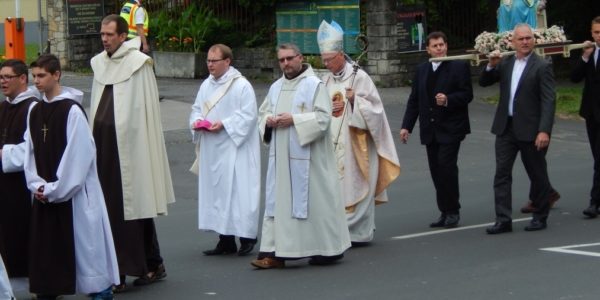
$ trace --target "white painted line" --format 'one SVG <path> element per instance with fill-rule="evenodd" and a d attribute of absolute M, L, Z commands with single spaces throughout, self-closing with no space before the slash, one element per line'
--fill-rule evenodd
<path fill-rule="evenodd" d="M 495 221 L 490 223 L 481 224 L 475 225 L 465 226 L 449 229 L 444 229 L 424 232 L 392 237 L 391 240 L 397 240 L 414 238 L 431 235 L 447 233 L 477 228 L 481 228 L 494 225 Z M 513 223 L 531 220 L 531 217 L 527 217 L 529 218 L 513 219 L 512 221 Z"/>
<path fill-rule="evenodd" d="M 587 256 L 600 257 L 600 253 L 598 252 L 585 251 L 577 250 L 570 250 L 570 249 L 596 246 L 600 246 L 600 243 L 590 243 L 588 244 L 568 245 L 566 246 L 558 247 L 540 248 L 540 250 L 547 251 L 562 253 L 569 254 L 583 255 Z"/>

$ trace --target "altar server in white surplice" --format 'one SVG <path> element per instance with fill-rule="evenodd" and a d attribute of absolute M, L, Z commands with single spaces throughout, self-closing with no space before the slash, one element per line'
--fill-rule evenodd
<path fill-rule="evenodd" d="M 329 132 L 331 116 L 331 101 L 323 84 L 308 64 L 302 64 L 303 57 L 296 45 L 283 43 L 278 49 L 277 53 L 280 67 L 284 75 L 273 84 L 259 110 L 259 130 L 263 142 L 269 145 L 269 158 L 265 193 L 266 197 L 262 231 L 262 238 L 259 257 L 251 263 L 254 267 L 264 269 L 284 267 L 285 259 L 311 257 L 309 264 L 330 264 L 342 258 L 345 250 L 350 247 L 349 234 L 345 219 L 333 149 Z"/>
<path fill-rule="evenodd" d="M 317 37 L 323 63 L 329 71 L 323 78 L 332 102 L 331 136 L 336 154 L 337 167 L 342 185 L 342 197 L 345 203 L 347 221 L 353 245 L 363 245 L 373 240 L 375 228 L 375 205 L 388 202 L 386 188 L 400 175 L 400 166 L 395 146 L 382 101 L 372 80 L 366 72 L 349 62 L 343 50 L 343 29 L 334 21 L 330 24 L 323 20 L 318 30 Z"/>
<path fill-rule="evenodd" d="M 231 49 L 224 44 L 215 44 L 208 50 L 207 63 L 210 76 L 200 86 L 189 120 L 194 142 L 198 148 L 198 160 L 195 165 L 199 168 L 199 229 L 215 231 L 220 234 L 217 246 L 213 249 L 204 251 L 204 255 L 217 255 L 233 253 L 240 255 L 248 255 L 256 243 L 259 215 L 260 179 L 260 145 L 257 127 L 257 107 L 255 93 L 250 83 L 231 64 L 233 57 Z M 240 237 L 240 249 L 236 247 L 235 236 Z"/>

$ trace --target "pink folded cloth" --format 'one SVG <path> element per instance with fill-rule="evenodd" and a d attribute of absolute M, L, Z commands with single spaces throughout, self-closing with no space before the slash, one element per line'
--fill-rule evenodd
<path fill-rule="evenodd" d="M 207 130 L 212 126 L 212 123 L 210 121 L 206 120 L 197 120 L 193 123 L 193 127 L 194 129 Z"/>

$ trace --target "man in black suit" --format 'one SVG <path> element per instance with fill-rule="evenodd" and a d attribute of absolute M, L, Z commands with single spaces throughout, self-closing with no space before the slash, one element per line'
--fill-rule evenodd
<path fill-rule="evenodd" d="M 418 117 L 419 118 L 421 143 L 425 145 L 431 174 L 436 190 L 437 205 L 442 214 L 438 220 L 430 224 L 430 227 L 439 227 L 452 228 L 458 226 L 460 215 L 458 172 L 457 159 L 461 141 L 470 133 L 470 126 L 468 112 L 468 105 L 473 97 L 469 65 L 464 61 L 446 61 L 442 62 L 426 62 L 418 66 L 412 85 L 412 89 L 407 105 L 400 134 L 401 142 L 406 143 Z M 443 32 L 432 32 L 427 37 L 426 41 L 428 54 L 434 58 L 447 56 L 447 38 Z"/>
<path fill-rule="evenodd" d="M 535 210 L 530 224 L 524 228 L 528 231 L 545 230 L 550 207 L 549 198 L 552 189 L 548 177 L 545 155 L 549 145 L 555 110 L 554 78 L 551 64 L 533 52 L 535 42 L 532 30 L 527 24 L 518 24 L 513 31 L 512 45 L 516 53 L 501 60 L 500 52 L 492 53 L 488 64 L 481 74 L 479 84 L 485 87 L 500 81 L 500 99 L 492 126 L 492 133 L 496 135 L 495 147 L 496 157 L 496 172 L 494 180 L 496 223 L 486 230 L 489 235 L 512 231 L 512 220 L 511 216 L 512 204 L 511 194 L 512 170 L 517 153 L 521 153 L 521 158 L 531 182 L 531 196 Z"/>
<path fill-rule="evenodd" d="M 589 207 L 584 210 L 583 214 L 590 218 L 595 218 L 599 213 L 598 208 L 600 204 L 600 59 L 599 55 L 600 47 L 600 15 L 592 20 L 591 27 L 591 32 L 594 42 L 586 41 L 584 45 L 583 53 L 571 75 L 572 82 L 579 82 L 583 79 L 585 79 L 579 115 L 585 119 L 587 132 L 594 160 L 594 171 L 590 202 Z"/>

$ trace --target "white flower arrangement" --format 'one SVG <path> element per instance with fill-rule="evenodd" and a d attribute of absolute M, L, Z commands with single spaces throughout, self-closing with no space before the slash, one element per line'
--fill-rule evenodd
<path fill-rule="evenodd" d="M 480 53 L 486 55 L 493 51 L 497 50 L 501 52 L 512 51 L 512 39 L 513 35 L 512 31 L 502 32 L 503 33 L 487 32 L 485 31 L 476 37 L 475 42 L 474 49 Z M 535 44 L 548 44 L 566 42 L 567 40 L 565 35 L 563 29 L 555 25 L 546 29 L 535 29 L 534 32 Z"/>

